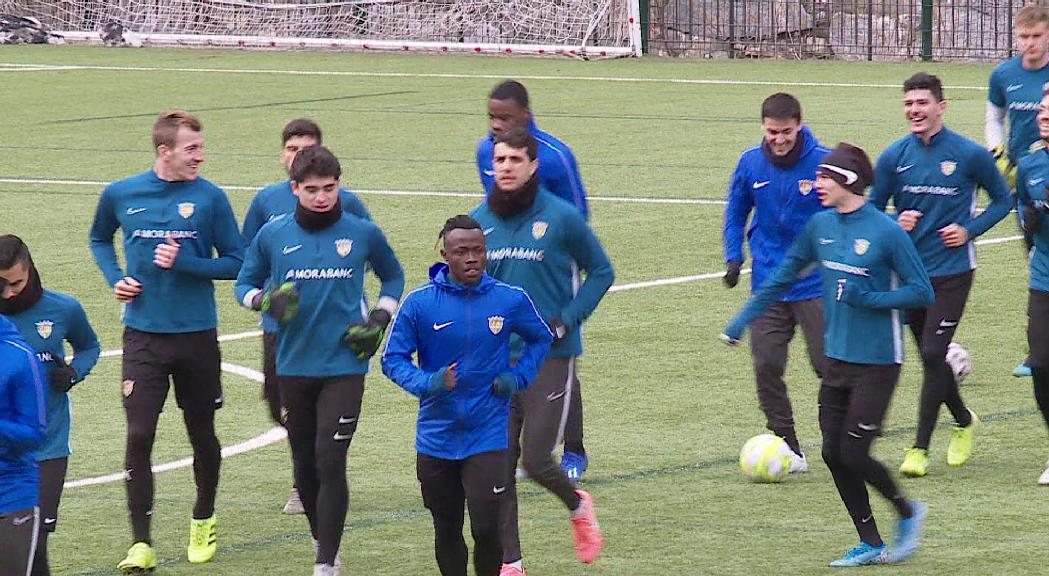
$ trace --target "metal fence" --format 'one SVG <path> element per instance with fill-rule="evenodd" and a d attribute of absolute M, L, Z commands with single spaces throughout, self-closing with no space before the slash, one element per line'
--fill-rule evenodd
<path fill-rule="evenodd" d="M 642 0 L 642 20 L 647 54 L 701 58 L 761 58 L 879 60 L 929 59 L 936 60 L 999 60 L 1015 55 L 1013 40 L 1013 17 L 1027 2 L 1021 0 Z"/>

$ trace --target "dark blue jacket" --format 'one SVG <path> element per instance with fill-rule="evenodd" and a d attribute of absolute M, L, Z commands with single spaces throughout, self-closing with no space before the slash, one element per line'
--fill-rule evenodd
<path fill-rule="evenodd" d="M 754 214 L 746 234 L 752 259 L 752 290 L 756 291 L 763 287 L 783 260 L 789 249 L 812 216 L 824 210 L 813 188 L 817 166 L 829 150 L 821 146 L 807 126 L 803 126 L 801 132 L 804 136 L 804 148 L 796 163 L 790 168 L 775 167 L 766 157 L 760 145 L 746 150 L 741 156 L 729 184 L 728 198 L 723 227 L 723 242 L 725 261 L 744 262 L 743 241 L 748 215 Z M 782 297 L 782 301 L 801 301 L 820 296 L 820 282 L 818 273 L 813 273 L 797 280 Z"/>
<path fill-rule="evenodd" d="M 15 326 L 4 317 L 0 315 L 0 514 L 28 509 L 38 505 L 39 471 L 34 453 L 44 441 L 46 426 L 43 371 L 35 354 L 22 338 Z"/>
<path fill-rule="evenodd" d="M 576 207 L 587 220 L 589 215 L 586 193 L 573 152 L 566 144 L 549 134 L 539 129 L 532 117 L 529 123 L 529 129 L 538 142 L 538 176 L 542 187 Z M 476 161 L 481 182 L 486 194 L 490 193 L 494 184 L 493 152 L 494 144 L 494 136 L 490 133 L 479 142 L 476 152 Z"/>
<path fill-rule="evenodd" d="M 511 372 L 516 380 L 518 390 L 523 390 L 532 382 L 545 359 L 553 336 L 529 296 L 523 289 L 500 282 L 485 274 L 478 285 L 466 287 L 449 280 L 446 266 L 440 265 L 431 272 L 431 281 L 411 292 L 404 300 L 393 322 L 382 360 L 383 373 L 401 387 L 420 399 L 416 441 L 418 452 L 437 458 L 460 460 L 479 453 L 508 448 L 509 397 L 495 396 L 492 384 L 501 373 Z M 526 344 L 524 352 L 512 367 L 510 360 L 510 334 L 518 335 Z M 445 369 L 456 362 L 457 386 L 449 392 L 441 385 Z M 418 365 L 413 364 L 412 356 L 417 353 Z"/>

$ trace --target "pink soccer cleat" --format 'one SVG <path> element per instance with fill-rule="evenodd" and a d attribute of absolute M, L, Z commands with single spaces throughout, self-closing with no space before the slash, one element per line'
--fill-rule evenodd
<path fill-rule="evenodd" d="M 603 547 L 603 535 L 599 528 L 592 497 L 588 492 L 577 489 L 576 493 L 580 496 L 582 509 L 578 515 L 573 513 L 572 521 L 576 556 L 582 562 L 586 564 L 594 562 L 600 554 Z"/>

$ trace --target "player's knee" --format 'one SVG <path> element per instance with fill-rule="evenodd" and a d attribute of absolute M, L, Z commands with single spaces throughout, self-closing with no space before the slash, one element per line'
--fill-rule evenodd
<path fill-rule="evenodd" d="M 315 465 L 316 467 L 318 478 L 322 483 L 335 482 L 346 483 L 346 453 L 345 449 L 340 450 L 336 449 L 323 452 L 318 452 Z"/>
<path fill-rule="evenodd" d="M 132 424 L 128 426 L 127 435 L 127 445 L 129 450 L 139 454 L 150 454 L 155 438 L 155 430 L 152 426 L 136 425 Z"/>
<path fill-rule="evenodd" d="M 785 367 L 783 363 L 769 359 L 757 358 L 754 362 L 754 368 L 757 375 L 765 379 L 781 379 L 784 373 Z"/>
<path fill-rule="evenodd" d="M 946 348 L 942 346 L 927 343 L 922 346 L 920 351 L 923 364 L 927 366 L 946 364 Z"/>
<path fill-rule="evenodd" d="M 850 431 L 848 440 L 843 443 L 839 452 L 841 464 L 846 468 L 852 470 L 862 470 L 867 464 L 869 460 L 869 451 L 870 443 L 865 440 L 862 432 L 854 431 Z"/>

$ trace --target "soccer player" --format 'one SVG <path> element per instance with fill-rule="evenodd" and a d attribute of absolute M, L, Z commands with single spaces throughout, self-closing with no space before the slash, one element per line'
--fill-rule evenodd
<path fill-rule="evenodd" d="M 908 310 L 906 319 L 921 354 L 924 374 L 921 393 L 916 440 L 906 455 L 899 472 L 912 478 L 927 475 L 929 446 L 941 404 L 946 404 L 957 424 L 947 450 L 948 466 L 962 466 L 971 455 L 975 430 L 979 422 L 975 414 L 963 403 L 954 374 L 945 357 L 964 310 L 976 268 L 974 240 L 1006 216 L 1011 208 L 1008 186 L 996 167 L 992 156 L 980 145 L 945 128 L 943 118 L 947 106 L 940 79 L 925 73 L 917 73 L 903 83 L 905 113 L 911 133 L 890 145 L 879 157 L 870 201 L 882 211 L 892 198 L 900 228 L 909 234 L 931 279 L 937 297 L 932 305 Z M 975 216 L 977 187 L 987 190 L 991 203 L 981 215 Z"/>
<path fill-rule="evenodd" d="M 117 568 L 128 574 L 151 570 L 157 564 L 150 531 L 154 492 L 151 456 L 158 419 L 166 400 L 171 379 L 193 451 L 197 494 L 190 525 L 189 562 L 210 562 L 217 550 L 214 505 L 221 463 L 220 443 L 215 434 L 214 417 L 223 402 L 213 280 L 234 279 L 243 261 L 243 248 L 234 214 L 224 191 L 197 174 L 205 159 L 202 126 L 197 118 L 179 109 L 163 113 L 154 124 L 152 138 L 157 158 L 153 169 L 111 184 L 102 191 L 90 233 L 91 249 L 97 264 L 124 308 L 122 387 L 127 424 L 125 476 L 134 543 Z M 121 228 L 127 270 L 122 270 L 116 256 L 113 236 Z"/>
<path fill-rule="evenodd" d="M 830 566 L 856 566 L 886 562 L 900 562 L 914 553 L 918 546 L 927 508 L 925 504 L 907 500 L 882 464 L 870 457 L 872 444 L 882 431 L 882 424 L 900 374 L 904 346 L 898 309 L 930 305 L 934 292 L 913 243 L 895 222 L 865 202 L 864 193 L 874 174 L 865 151 L 842 142 L 821 161 L 814 186 L 823 205 L 835 209 L 814 215 L 797 239 L 772 278 L 753 297 L 727 327 L 722 339 L 736 345 L 745 329 L 794 284 L 797 278 L 813 265 L 820 270 L 826 321 L 824 374 L 819 394 L 819 418 L 823 441 L 822 454 L 861 540 Z M 899 517 L 891 554 L 881 538 L 871 510 L 866 484 L 874 486 L 894 507 Z"/>
<path fill-rule="evenodd" d="M 723 230 L 723 244 L 727 268 L 723 283 L 730 288 L 737 286 L 744 257 L 743 242 L 747 237 L 753 261 L 752 291 L 759 290 L 783 261 L 785 254 L 811 217 L 824 209 L 813 190 L 817 164 L 828 151 L 802 122 L 802 111 L 799 101 L 791 94 L 777 93 L 765 98 L 761 108 L 763 143 L 743 152 L 730 181 Z M 824 321 L 820 292 L 819 274 L 815 271 L 798 280 L 782 299 L 767 309 L 751 328 L 751 346 L 758 398 L 770 430 L 784 439 L 793 452 L 790 473 L 806 472 L 809 467 L 796 433 L 791 403 L 784 379 L 789 344 L 799 324 L 805 336 L 810 363 L 818 378 L 822 374 Z M 747 219 L 753 211 L 754 216 L 747 231 Z"/>
<path fill-rule="evenodd" d="M 28 246 L 17 236 L 3 234 L 0 238 L 0 277 L 7 285 L 0 295 L 0 313 L 13 322 L 44 368 L 43 374 L 48 385 L 45 395 L 47 429 L 44 443 L 36 452 L 40 476 L 40 528 L 33 565 L 32 576 L 50 576 L 47 552 L 48 535 L 57 528 L 59 503 L 66 474 L 70 445 L 71 410 L 68 391 L 88 375 L 99 358 L 100 345 L 81 305 L 71 296 L 43 289 L 40 276 L 33 262 Z M 69 342 L 74 352 L 71 364 L 65 361 L 65 342 Z"/>
<path fill-rule="evenodd" d="M 1010 187 L 1016 188 L 1016 166 L 1033 148 L 1043 146 L 1036 120 L 1043 89 L 1049 82 L 1049 8 L 1037 5 L 1027 5 L 1017 13 L 1014 25 L 1015 34 L 1020 54 L 999 64 L 990 76 L 985 127 L 986 144 L 998 160 L 999 168 L 1007 178 Z M 1012 371 L 1015 377 L 1031 377 L 1031 371 L 1025 360 Z M 1032 239 L 1025 233 L 1025 245 L 1028 251 L 1033 247 Z M 1005 128 L 1008 117 L 1008 136 Z"/>
<path fill-rule="evenodd" d="M 242 231 L 242 239 L 246 249 L 259 231 L 266 223 L 293 213 L 298 202 L 292 190 L 290 179 L 267 186 L 259 191 L 253 199 L 245 216 Z M 263 396 L 269 408 L 271 417 L 275 423 L 283 425 L 278 384 L 275 369 L 276 345 L 278 325 L 270 316 L 263 314 L 261 323 L 263 328 Z M 298 152 L 306 148 L 323 144 L 321 128 L 311 119 L 301 118 L 292 120 L 286 124 L 282 132 L 282 145 L 280 160 L 286 171 L 290 174 L 291 165 Z M 369 212 L 356 194 L 340 188 L 340 205 L 345 212 L 367 220 L 371 219 Z M 284 514 L 303 514 L 304 510 L 297 489 L 293 487 L 290 496 L 283 508 Z"/>
<path fill-rule="evenodd" d="M 36 356 L 10 321 L 0 314 L 0 575 L 27 575 L 31 573 L 39 528 L 39 470 L 34 453 L 45 441 L 46 426 L 43 371 Z M 6 280 L 0 277 L 0 291 L 7 292 Z"/>
<path fill-rule="evenodd" d="M 1030 352 L 1030 361 L 1036 401 L 1046 423 L 1049 427 L 1049 189 L 1049 89 L 1043 95 L 1037 117 L 1039 133 L 1046 146 L 1020 159 L 1017 175 L 1017 190 L 1024 228 L 1034 241 L 1034 249 L 1031 256 L 1027 335 Z M 1040 485 L 1049 485 L 1049 460 L 1039 480 Z"/>
<path fill-rule="evenodd" d="M 433 515 L 436 560 L 442 576 L 467 576 L 467 550 L 463 536 L 464 504 L 468 507 L 474 544 L 474 563 L 476 576 L 498 576 L 502 558 L 499 529 L 499 510 L 507 494 L 507 437 L 510 397 L 532 384 L 554 337 L 525 290 L 495 280 L 485 272 L 487 258 L 485 237 L 479 224 L 472 217 L 460 215 L 449 219 L 441 231 L 443 265 L 434 266 L 430 273 L 431 281 L 408 294 L 394 320 L 382 359 L 383 371 L 392 381 L 420 399 L 416 438 L 417 472 L 425 505 Z M 510 362 L 510 340 L 512 333 L 527 345 L 515 363 Z M 418 367 L 411 360 L 415 353 L 418 357 Z"/>
<path fill-rule="evenodd" d="M 528 476 L 559 498 L 571 513 L 577 557 L 586 564 L 596 560 L 604 543 L 589 492 L 578 491 L 551 455 L 562 438 L 573 387 L 577 385 L 576 359 L 582 352 L 581 324 L 589 317 L 614 281 L 614 271 L 604 249 L 578 210 L 543 188 L 537 175 L 539 142 L 528 130 L 513 128 L 497 135 L 493 151 L 496 180 L 490 196 L 470 214 L 480 223 L 487 238 L 487 272 L 497 280 L 526 289 L 556 338 L 533 386 L 511 399 L 509 471 L 513 472 L 519 457 Z M 511 477 L 503 509 L 503 565 L 500 576 L 517 576 L 524 573 L 517 518 L 516 482 Z M 586 279 L 580 284 L 579 272 L 585 273 Z"/>
<path fill-rule="evenodd" d="M 341 165 L 332 153 L 321 145 L 300 150 L 291 165 L 291 187 L 298 200 L 293 215 L 266 224 L 254 239 L 236 283 L 236 298 L 246 307 L 269 315 L 281 323 L 276 345 L 276 370 L 292 454 L 295 481 L 316 545 L 314 576 L 330 576 L 338 573 L 338 552 L 348 505 L 346 454 L 358 423 L 369 359 L 377 350 L 404 288 L 403 271 L 381 230 L 373 223 L 344 212 L 340 202 Z M 376 307 L 369 312 L 366 307 L 363 276 L 369 266 L 382 282 Z"/>
<path fill-rule="evenodd" d="M 574 154 L 569 146 L 553 136 L 539 129 L 532 114 L 528 92 L 520 82 L 509 80 L 498 85 L 489 93 L 488 110 L 491 131 L 479 142 L 476 153 L 476 160 L 481 182 L 486 194 L 490 194 L 495 184 L 495 170 L 493 166 L 493 150 L 495 139 L 499 134 L 514 128 L 523 128 L 531 132 L 538 144 L 539 167 L 537 172 L 540 186 L 573 205 L 588 219 L 589 213 L 586 193 Z M 589 463 L 583 440 L 583 411 L 581 387 L 577 384 L 573 388 L 564 438 L 564 453 L 560 465 L 572 482 L 579 482 L 588 467 Z"/>

